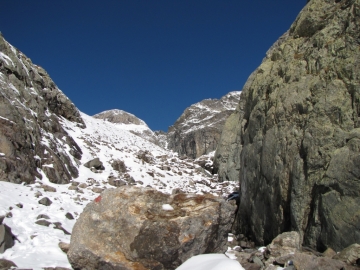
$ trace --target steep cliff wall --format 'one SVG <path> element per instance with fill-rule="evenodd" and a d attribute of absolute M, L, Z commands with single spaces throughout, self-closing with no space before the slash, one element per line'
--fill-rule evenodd
<path fill-rule="evenodd" d="M 44 69 L 32 63 L 30 59 L 8 43 L 0 34 L 0 165 L 0 181 L 7 181 L 17 183 L 25 182 L 29 183 L 34 181 L 36 177 L 41 178 L 44 172 L 53 183 L 66 183 L 79 174 L 76 165 L 77 160 L 81 158 L 81 150 L 74 141 L 60 125 L 61 117 L 85 126 L 79 112 L 72 102 L 59 90 Z M 67 155 L 63 149 L 70 148 L 71 156 Z"/>
<path fill-rule="evenodd" d="M 295 230 L 300 231 L 305 244 L 322 250 L 330 246 L 337 251 L 355 242 L 360 242 L 360 149 L 360 0 L 310 0 L 291 27 L 268 52 L 262 63 L 249 78 L 242 92 L 241 99 L 236 111 L 228 120 L 215 156 L 216 169 L 222 179 L 240 180 L 241 195 L 240 206 L 237 219 L 239 231 L 250 236 L 259 244 L 269 243 L 275 236 L 284 231 Z"/>

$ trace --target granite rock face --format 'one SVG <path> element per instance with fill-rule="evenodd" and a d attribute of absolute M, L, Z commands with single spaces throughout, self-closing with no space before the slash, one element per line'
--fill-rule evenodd
<path fill-rule="evenodd" d="M 215 169 L 222 179 L 240 180 L 240 204 L 237 220 L 237 228 L 244 234 L 249 236 L 259 244 L 266 244 L 283 231 L 299 231 L 304 244 L 323 251 L 328 247 L 338 251 L 360 240 L 360 145 L 360 0 L 331 1 L 327 0 L 313 0 L 308 2 L 288 31 L 271 47 L 261 65 L 252 73 L 244 87 L 239 104 L 234 114 L 228 120 L 215 156 Z"/>
<path fill-rule="evenodd" d="M 43 68 L 33 64 L 31 60 L 11 45 L 0 35 L 0 158 L 0 181 L 7 181 L 15 183 L 25 182 L 29 183 L 34 181 L 35 177 L 42 178 L 38 169 L 42 169 L 51 181 L 55 183 L 66 183 L 78 174 L 75 161 L 81 158 L 81 150 L 78 146 L 62 127 L 60 123 L 63 119 L 76 122 L 81 126 L 85 126 L 79 112 L 72 102 L 60 91 Z M 63 149 L 70 148 L 71 155 L 67 155 Z"/>
<path fill-rule="evenodd" d="M 232 112 L 233 113 L 239 101 L 240 94 L 239 90 L 234 92 L 231 92 L 219 99 L 207 99 L 192 105 L 186 109 L 173 126 L 169 127 L 167 135 L 167 145 L 168 149 L 175 151 L 181 156 L 186 156 L 194 159 L 211 152 L 215 150 L 220 139 L 222 129 L 226 120 Z"/>
<path fill-rule="evenodd" d="M 213 252 L 222 252 L 226 251 L 227 235 L 233 222 L 233 214 L 236 207 L 233 203 L 227 202 L 222 198 L 211 195 L 197 195 L 185 194 L 167 195 L 150 188 L 141 188 L 130 186 L 105 190 L 95 201 L 88 204 L 73 228 L 68 257 L 73 269 L 100 269 L 105 266 L 109 269 L 174 269 L 186 260 L 194 255 Z"/>

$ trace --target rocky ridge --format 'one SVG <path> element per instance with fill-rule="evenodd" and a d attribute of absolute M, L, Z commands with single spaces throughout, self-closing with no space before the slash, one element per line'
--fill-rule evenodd
<path fill-rule="evenodd" d="M 250 237 L 258 244 L 267 244 L 277 235 L 284 231 L 298 231 L 305 244 L 320 251 L 330 247 L 338 251 L 356 242 L 360 243 L 360 214 L 358 206 L 360 202 L 360 180 L 359 161 L 360 135 L 359 131 L 360 103 L 360 52 L 359 48 L 360 16 L 360 0 L 331 1 L 310 0 L 290 28 L 268 52 L 261 65 L 252 73 L 244 87 L 239 104 L 235 112 L 226 122 L 221 141 L 215 155 L 215 170 L 222 179 L 240 181 L 240 206 L 237 218 L 238 230 Z"/>
<path fill-rule="evenodd" d="M 42 67 L 32 64 L 31 60 L 11 45 L 0 35 L 0 127 L 0 180 L 16 183 L 24 182 L 29 183 L 34 182 L 36 178 L 42 178 L 44 173 L 53 183 L 68 183 L 72 179 L 78 176 L 77 163 L 81 157 L 82 153 L 80 148 L 66 132 L 59 122 L 62 118 L 75 122 L 80 128 L 85 126 L 79 112 L 75 106 L 58 88 Z M 65 149 L 72 149 L 66 153 Z"/>
<path fill-rule="evenodd" d="M 219 99 L 206 99 L 190 106 L 183 113 L 171 127 L 169 127 L 167 134 L 167 145 L 168 149 L 175 151 L 181 156 L 186 156 L 194 159 L 216 150 L 223 126 L 229 115 L 235 110 L 240 98 L 240 91 L 235 91 L 231 92 Z"/>

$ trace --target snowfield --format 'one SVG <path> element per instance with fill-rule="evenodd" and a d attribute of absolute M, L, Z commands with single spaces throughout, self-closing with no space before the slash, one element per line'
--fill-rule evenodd
<path fill-rule="evenodd" d="M 81 212 L 88 202 L 94 200 L 103 189 L 116 187 L 109 185 L 109 177 L 121 180 L 123 176 L 110 165 L 115 160 L 120 160 L 125 164 L 127 177 L 133 180 L 132 184 L 142 186 L 150 186 L 165 193 L 171 193 L 179 190 L 189 193 L 210 193 L 220 196 L 225 196 L 233 191 L 237 183 L 229 182 L 217 183 L 217 175 L 213 176 L 191 160 L 181 160 L 177 154 L 164 149 L 132 133 L 129 127 L 98 119 L 82 114 L 86 127 L 82 130 L 77 124 L 61 118 L 62 125 L 79 146 L 83 153 L 80 162 L 76 161 L 69 153 L 70 149 L 65 147 L 58 151 L 65 151 L 72 159 L 73 164 L 77 166 L 79 171 L 79 177 L 68 184 L 62 185 L 51 183 L 42 170 L 38 169 L 43 179 L 36 179 L 35 184 L 21 185 L 5 182 L 0 182 L 0 215 L 6 216 L 3 223 L 10 227 L 17 238 L 13 247 L 0 254 L 0 258 L 11 260 L 20 268 L 42 269 L 44 267 L 62 267 L 71 268 L 66 255 L 59 247 L 60 242 L 69 243 L 72 229 Z M 187 262 L 178 269 L 243 269 L 238 262 L 229 259 L 224 255 L 215 254 L 197 257 Z M 99 158 L 103 163 L 105 169 L 101 171 L 92 170 L 82 165 L 95 158 Z M 38 203 L 41 198 L 48 197 L 52 203 L 48 206 Z M 138 156 L 145 151 L 150 158 L 150 162 L 145 161 Z M 172 211 L 172 205 L 163 205 L 164 210 Z M 45 135 L 42 143 L 48 143 Z M 209 268 L 209 263 L 214 268 Z"/>

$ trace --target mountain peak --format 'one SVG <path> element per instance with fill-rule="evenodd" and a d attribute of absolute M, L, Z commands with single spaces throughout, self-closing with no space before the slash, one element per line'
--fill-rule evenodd
<path fill-rule="evenodd" d="M 107 110 L 94 115 L 93 117 L 98 119 L 102 119 L 116 124 L 128 124 L 139 125 L 143 125 L 147 127 L 147 125 L 144 121 L 132 114 L 122 110 L 117 109 L 113 109 L 111 110 Z"/>

